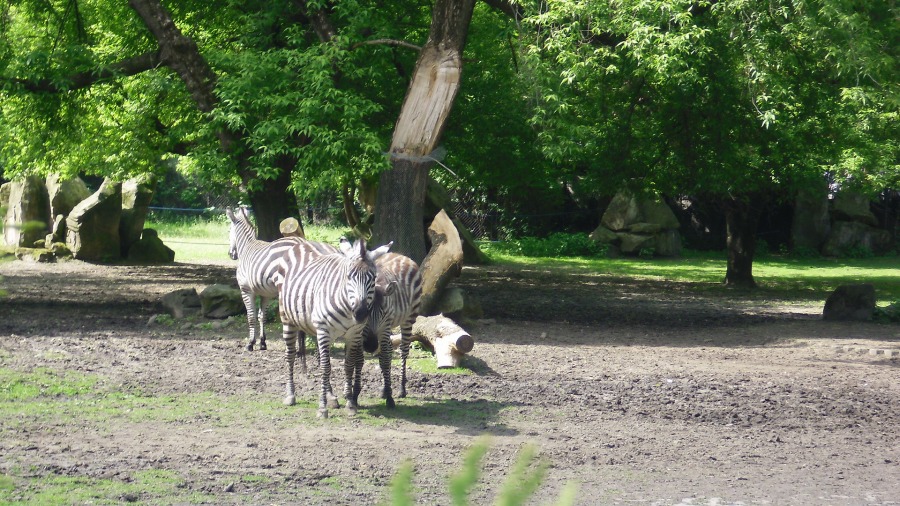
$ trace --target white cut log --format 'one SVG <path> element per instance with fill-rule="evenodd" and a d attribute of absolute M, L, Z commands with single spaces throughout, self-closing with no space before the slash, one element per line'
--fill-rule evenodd
<path fill-rule="evenodd" d="M 284 237 L 297 237 L 305 239 L 305 233 L 301 224 L 296 218 L 288 217 L 280 222 L 279 229 Z"/>
<path fill-rule="evenodd" d="M 440 314 L 433 316 L 418 316 L 413 326 L 412 333 L 412 340 L 421 342 L 427 348 L 435 354 L 438 368 L 447 368 L 458 367 L 462 356 L 471 351 L 474 346 L 474 339 L 463 329 L 451 319 Z M 400 344 L 401 336 L 398 334 L 391 337 L 395 350 Z"/>

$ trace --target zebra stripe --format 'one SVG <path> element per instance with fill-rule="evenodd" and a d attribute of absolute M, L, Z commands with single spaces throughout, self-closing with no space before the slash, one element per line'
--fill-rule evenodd
<path fill-rule="evenodd" d="M 375 295 L 369 319 L 363 332 L 364 340 L 374 339 L 379 347 L 379 362 L 383 378 L 382 396 L 389 408 L 395 407 L 391 385 L 391 361 L 393 350 L 391 339 L 391 329 L 398 326 L 401 330 L 401 377 L 399 397 L 403 398 L 407 396 L 406 387 L 407 382 L 406 367 L 411 339 L 412 327 L 419 312 L 422 292 L 422 280 L 418 266 L 411 258 L 395 253 L 387 253 L 376 261 L 377 273 Z M 363 358 L 361 350 L 351 358 L 354 368 L 352 393 L 355 399 L 360 392 L 361 370 Z M 352 388 L 349 380 L 345 386 L 345 393 Z"/>
<path fill-rule="evenodd" d="M 309 255 L 317 255 L 337 252 L 336 248 L 326 244 L 316 243 L 293 237 L 279 239 L 272 242 L 258 240 L 254 229 L 247 216 L 246 211 L 242 208 L 238 214 L 229 209 L 225 209 L 231 223 L 229 235 L 229 254 L 232 259 L 237 260 L 236 278 L 246 310 L 249 330 L 247 349 L 252 351 L 258 336 L 261 350 L 267 350 L 265 330 L 265 309 L 270 301 L 279 294 L 276 284 L 279 264 L 286 253 L 298 243 L 309 244 Z M 260 300 L 258 306 L 257 296 Z"/>
<path fill-rule="evenodd" d="M 360 240 L 354 244 L 342 239 L 341 253 L 317 256 L 306 262 L 301 261 L 303 247 L 296 246 L 287 253 L 280 265 L 279 293 L 280 301 L 280 312 L 286 349 L 287 375 L 285 404 L 294 404 L 295 400 L 293 371 L 296 354 L 296 338 L 298 331 L 316 335 L 321 383 L 318 417 L 328 417 L 328 407 L 337 408 L 337 400 L 332 393 L 330 379 L 331 372 L 330 345 L 333 338 L 345 337 L 348 353 L 361 345 L 362 330 L 368 318 L 375 290 L 376 268 L 373 261 L 388 251 L 386 246 L 370 252 L 366 251 L 365 240 Z M 347 408 L 352 414 L 357 409 L 356 399 L 347 398 Z"/>

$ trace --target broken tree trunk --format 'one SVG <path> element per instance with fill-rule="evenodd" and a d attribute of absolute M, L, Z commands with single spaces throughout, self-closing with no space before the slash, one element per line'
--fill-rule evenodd
<path fill-rule="evenodd" d="M 462 356 L 471 351 L 474 346 L 474 340 L 468 333 L 452 320 L 441 315 L 433 316 L 418 316 L 413 326 L 412 333 L 412 340 L 421 342 L 427 349 L 435 354 L 438 368 L 447 368 L 458 367 Z M 392 343 L 395 349 L 400 345 L 401 335 L 392 335 Z"/>
<path fill-rule="evenodd" d="M 460 275 L 462 268 L 464 255 L 458 231 L 443 209 L 435 217 L 428 230 L 428 234 L 431 244 L 431 249 L 421 265 L 420 271 L 423 278 L 422 295 L 419 313 L 423 315 L 432 315 L 444 289 L 452 280 Z"/>

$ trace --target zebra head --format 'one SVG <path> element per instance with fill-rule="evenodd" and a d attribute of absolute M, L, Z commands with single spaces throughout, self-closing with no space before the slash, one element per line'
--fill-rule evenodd
<path fill-rule="evenodd" d="M 391 302 L 385 299 L 395 293 L 398 285 L 397 281 L 390 281 L 386 285 L 376 284 L 374 297 L 369 317 L 366 325 L 363 331 L 363 350 L 369 353 L 376 353 L 379 349 L 381 333 L 389 330 L 388 312 L 386 304 Z"/>
<path fill-rule="evenodd" d="M 236 213 L 230 208 L 226 208 L 226 214 L 230 221 L 229 240 L 229 255 L 232 260 L 237 260 L 239 247 L 249 238 L 251 238 L 255 235 L 251 226 L 245 208 L 240 208 L 240 213 Z"/>
<path fill-rule="evenodd" d="M 355 319 L 357 323 L 364 323 L 369 316 L 375 295 L 376 267 L 373 261 L 388 251 L 390 244 L 383 246 L 372 251 L 366 251 L 365 239 L 359 239 L 355 244 L 342 237 L 340 246 L 345 258 L 350 263 L 347 270 L 346 289 L 347 299 Z"/>

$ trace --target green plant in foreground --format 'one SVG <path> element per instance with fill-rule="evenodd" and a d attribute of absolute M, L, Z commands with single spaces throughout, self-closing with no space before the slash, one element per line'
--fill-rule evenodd
<path fill-rule="evenodd" d="M 518 506 L 524 504 L 537 490 L 544 480 L 549 464 L 546 460 L 538 457 L 536 447 L 527 444 L 520 452 L 507 478 L 497 495 L 495 504 L 499 506 Z M 481 462 L 488 449 L 488 441 L 484 437 L 473 445 L 464 455 L 461 469 L 450 478 L 449 486 L 453 506 L 465 506 L 470 504 L 469 495 L 480 477 Z M 406 460 L 400 467 L 391 482 L 390 495 L 392 506 L 410 506 L 414 504 L 411 494 L 413 474 L 413 463 Z M 578 486 L 571 481 L 564 488 L 556 504 L 562 506 L 574 504 Z"/>

